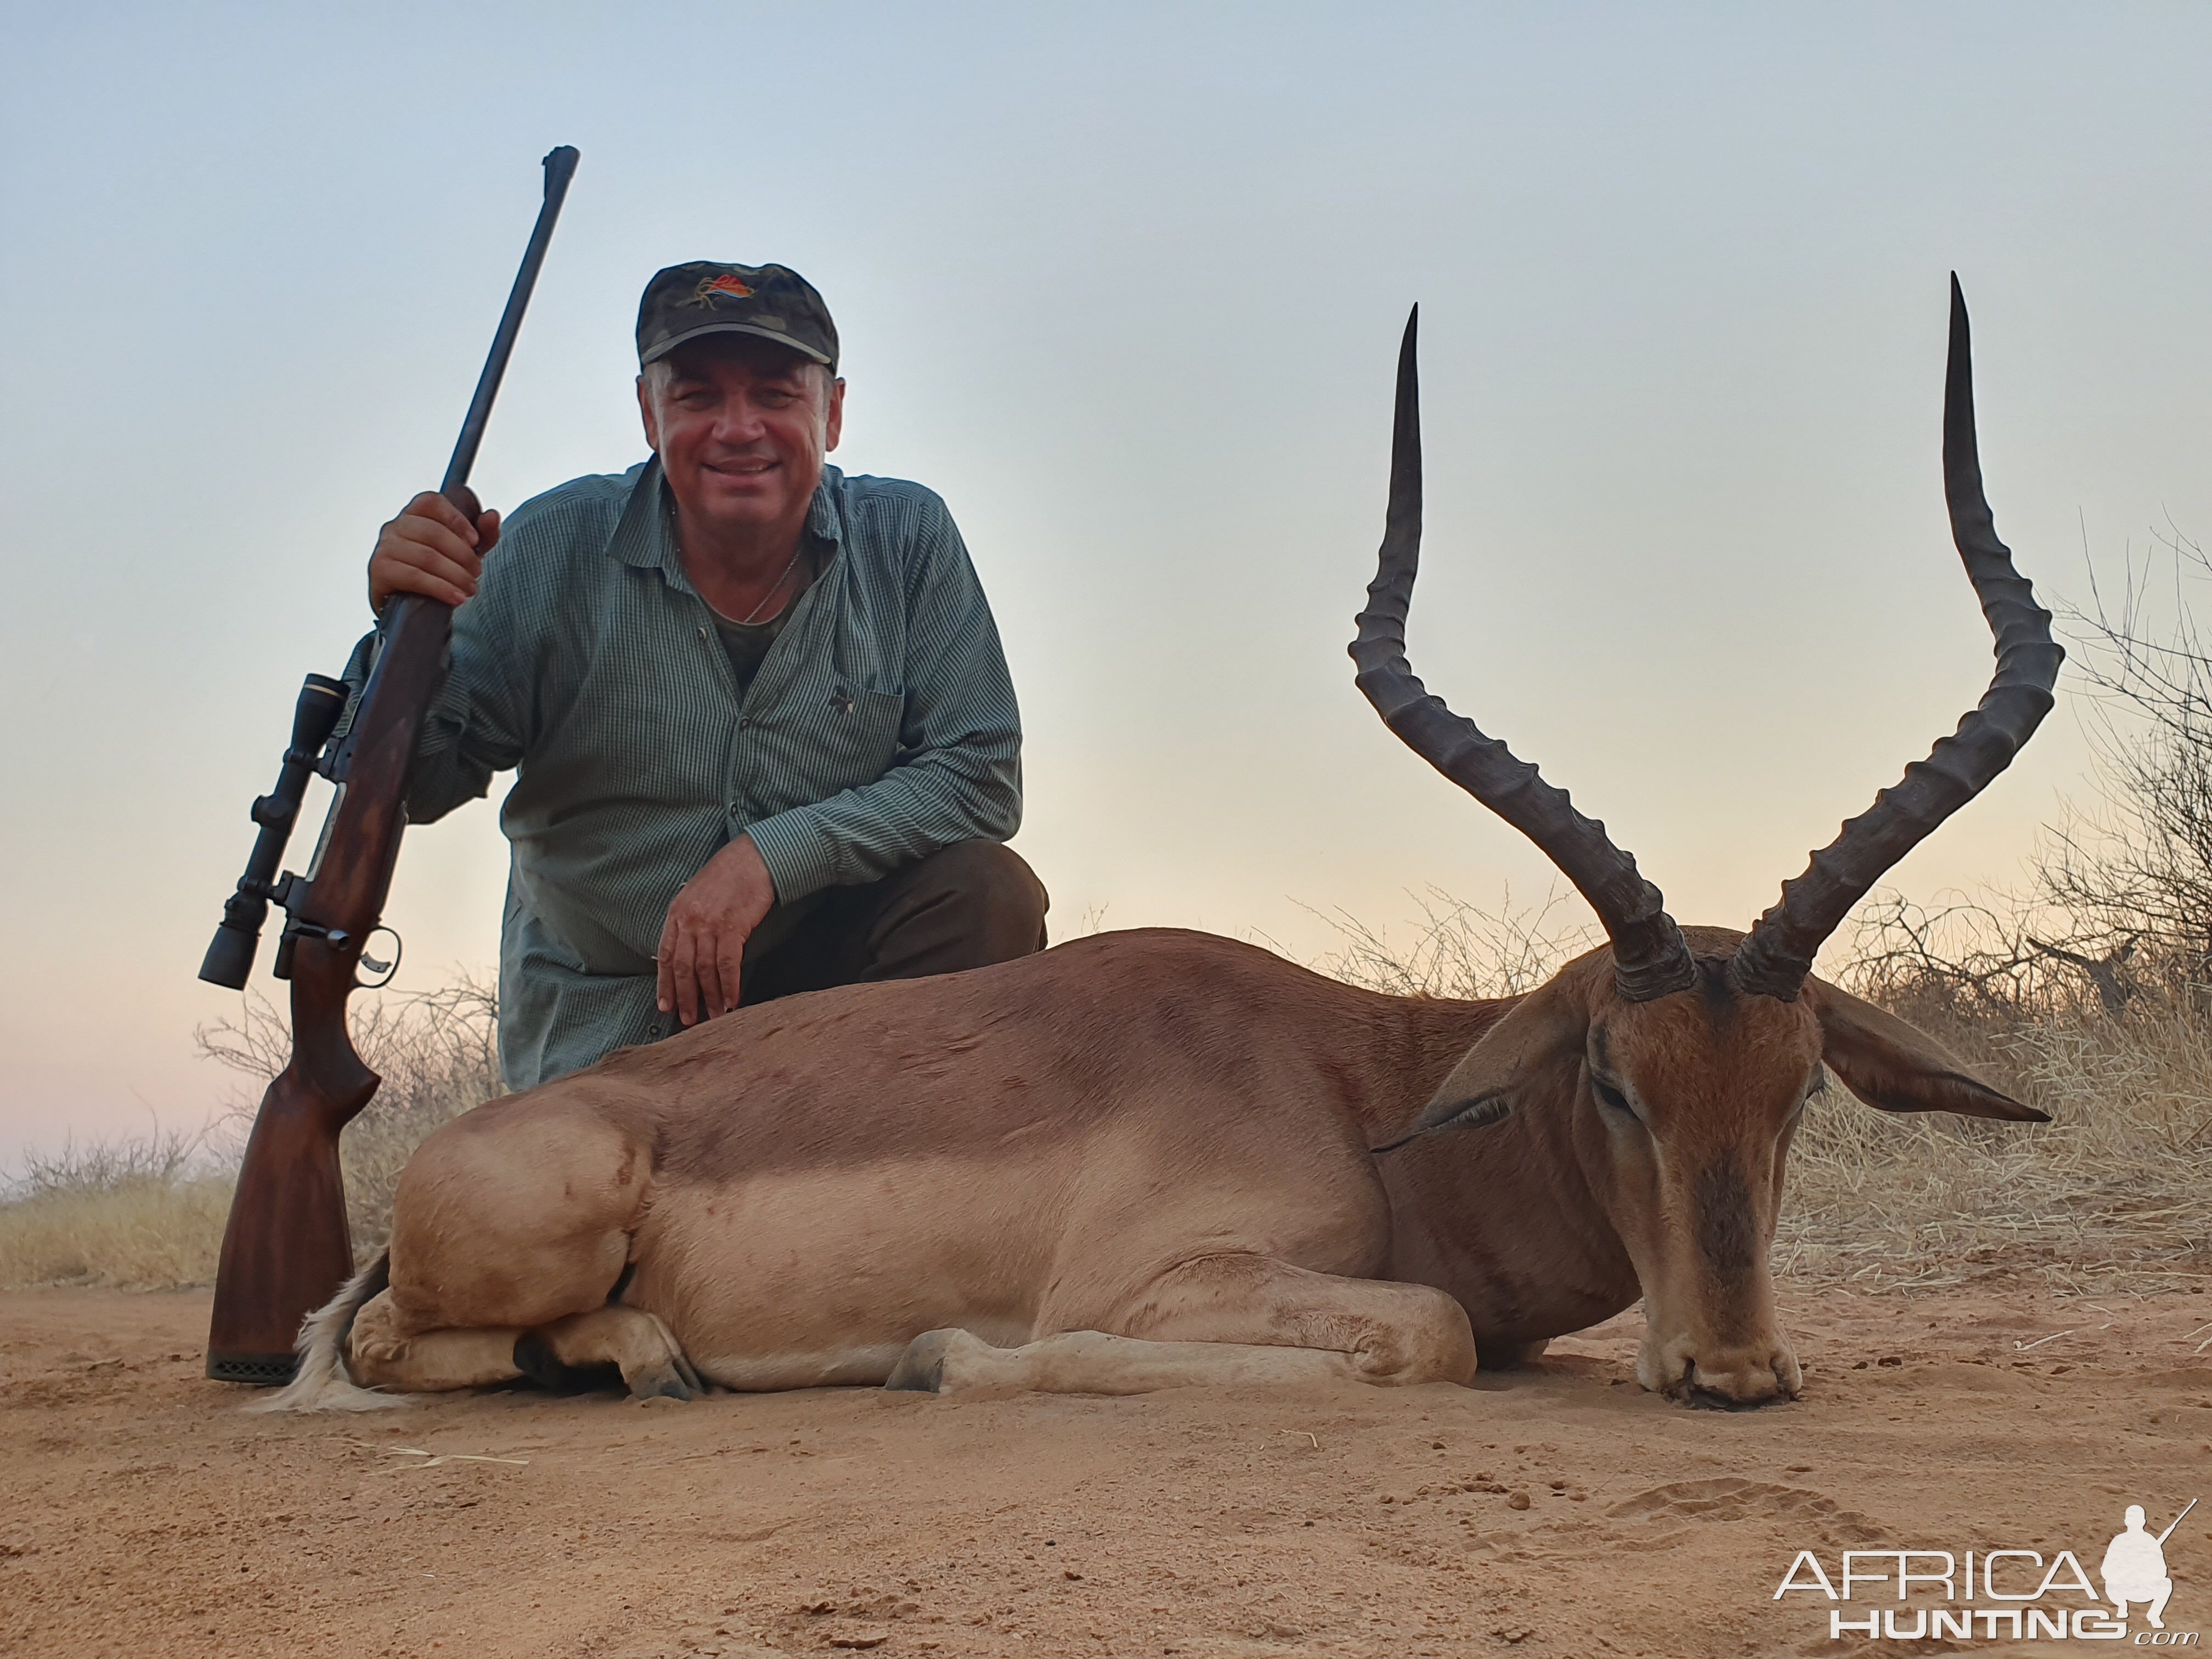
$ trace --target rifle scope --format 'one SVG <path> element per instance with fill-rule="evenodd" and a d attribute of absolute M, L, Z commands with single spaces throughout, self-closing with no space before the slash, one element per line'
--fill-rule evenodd
<path fill-rule="evenodd" d="M 270 901 L 280 896 L 279 866 L 317 762 L 345 707 L 349 690 L 343 682 L 310 673 L 306 678 L 295 707 L 292 732 L 274 789 L 253 801 L 250 816 L 260 830 L 245 872 L 229 900 L 198 975 L 202 981 L 242 991 L 249 976 Z"/>

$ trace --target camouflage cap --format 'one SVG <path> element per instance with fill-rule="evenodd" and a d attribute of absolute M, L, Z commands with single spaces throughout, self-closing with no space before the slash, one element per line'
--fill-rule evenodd
<path fill-rule="evenodd" d="M 758 266 L 696 261 L 660 270 L 647 283 L 641 304 L 635 332 L 641 367 L 652 363 L 689 340 L 717 332 L 743 333 L 775 341 L 836 372 L 839 351 L 837 331 L 818 292 L 799 274 L 778 264 Z"/>

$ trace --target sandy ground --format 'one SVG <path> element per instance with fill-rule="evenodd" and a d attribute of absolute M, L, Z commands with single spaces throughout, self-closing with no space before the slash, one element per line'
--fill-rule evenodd
<path fill-rule="evenodd" d="M 1691 1412 L 1641 1393 L 1630 1379 L 1636 1315 L 1559 1345 L 1540 1368 L 1463 1389 L 1180 1391 L 1139 1398 L 941 1399 L 849 1389 L 675 1403 L 498 1392 L 345 1419 L 276 1420 L 240 1414 L 243 1392 L 198 1376 L 207 1297 L 60 1291 L 0 1293 L 0 1651 L 76 1656 L 451 1655 L 656 1659 L 873 1650 L 895 1655 L 1410 1656 L 1505 1652 L 1725 1656 L 1891 1650 L 1856 1635 L 1834 1644 L 1818 1595 L 1771 1599 L 1797 1549 L 1816 1550 L 1832 1576 L 1844 1547 L 2075 1549 L 2094 1572 L 2126 1502 L 2143 1502 L 2159 1527 L 2191 1495 L 2212 1499 L 2212 1291 L 2097 1301 L 1988 1286 L 1908 1297 L 1785 1291 L 1784 1311 L 1808 1370 L 1803 1401 L 1753 1414 Z M 2170 1540 L 2171 1629 L 2212 1631 L 2212 1501 Z M 2008 1653 L 2123 1651 L 1999 1638 Z"/>

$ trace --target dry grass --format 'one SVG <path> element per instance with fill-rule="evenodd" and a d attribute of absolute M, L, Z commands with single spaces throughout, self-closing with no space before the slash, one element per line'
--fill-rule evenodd
<path fill-rule="evenodd" d="M 365 1261 L 387 1241 L 392 1191 L 409 1156 L 425 1136 L 448 1119 L 504 1092 L 496 1054 L 496 989 L 479 978 L 465 975 L 440 990 L 356 1000 L 351 1014 L 355 1049 L 383 1080 L 369 1104 L 345 1129 L 339 1142 L 349 1224 L 357 1258 Z M 198 1033 L 203 1054 L 251 1079 L 251 1091 L 237 1099 L 223 1122 L 230 1141 L 240 1152 L 264 1088 L 288 1061 L 290 1044 L 288 1024 L 279 1009 L 259 995 L 248 995 L 238 1017 Z"/>
<path fill-rule="evenodd" d="M 198 1033 L 203 1053 L 251 1079 L 228 1112 L 204 1136 L 157 1134 L 140 1140 L 65 1145 L 58 1153 L 34 1154 L 0 1200 L 0 1287 L 70 1283 L 151 1290 L 210 1283 L 215 1276 L 238 1161 L 263 1090 L 289 1057 L 289 1036 L 282 1012 L 255 994 L 243 1001 L 239 1017 Z M 495 996 L 488 986 L 467 977 L 431 994 L 358 1000 L 353 1024 L 356 1049 L 384 1080 L 372 1103 L 341 1136 L 341 1156 L 356 1255 L 366 1261 L 386 1240 L 392 1188 L 413 1147 L 437 1125 L 502 1091 L 495 1054 Z"/>
<path fill-rule="evenodd" d="M 98 1194 L 38 1194 L 0 1205 L 0 1287 L 68 1284 L 139 1289 L 167 1288 L 211 1282 L 216 1271 L 234 1183 L 228 1176 L 209 1176 L 171 1183 L 143 1183 Z"/>
<path fill-rule="evenodd" d="M 66 1283 L 131 1288 L 155 1288 L 204 1282 L 214 1276 L 232 1189 L 229 1174 L 210 1166 L 200 1139 L 157 1133 L 141 1140 L 65 1144 L 58 1153 L 32 1156 L 8 1200 L 0 1203 L 0 1286 Z"/>
<path fill-rule="evenodd" d="M 1584 912 L 1555 886 L 1540 902 L 1516 905 L 1509 887 L 1499 909 L 1493 913 L 1433 889 L 1419 899 L 1423 917 L 1408 937 L 1395 938 L 1344 914 L 1324 918 L 1340 937 L 1340 947 L 1312 964 L 1317 970 L 1345 981 L 1394 994 L 1472 1000 L 1516 996 L 1534 990 L 1570 959 L 1606 941 L 1593 922 L 1575 920 Z"/>
<path fill-rule="evenodd" d="M 1896 1116 L 1863 1108 L 1838 1085 L 1813 1104 L 1799 1140 L 1776 1252 L 1777 1269 L 1800 1278 L 1886 1291 L 1962 1283 L 1993 1272 L 2030 1271 L 2059 1291 L 2129 1293 L 2212 1281 L 2212 1023 L 2186 1004 L 2140 1000 L 2118 1018 L 2079 1004 L 2016 1023 L 1968 1022 L 1933 1011 L 1900 1008 L 1988 1081 L 2052 1115 L 2050 1125 L 2011 1126 L 1934 1115 Z"/>

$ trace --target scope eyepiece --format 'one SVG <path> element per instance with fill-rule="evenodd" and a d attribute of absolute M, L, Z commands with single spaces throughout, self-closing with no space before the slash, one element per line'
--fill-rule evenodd
<path fill-rule="evenodd" d="M 198 974 L 199 980 L 234 990 L 245 989 L 258 947 L 259 928 L 243 928 L 227 921 L 218 925 Z"/>
<path fill-rule="evenodd" d="M 330 737 L 343 711 L 350 690 L 342 681 L 310 672 L 305 678 L 295 708 L 291 748 L 318 755 Z"/>

